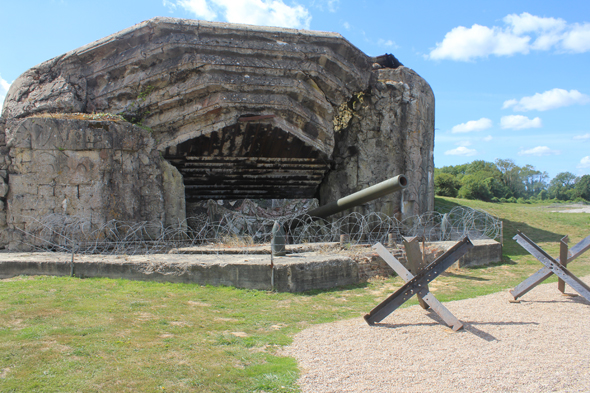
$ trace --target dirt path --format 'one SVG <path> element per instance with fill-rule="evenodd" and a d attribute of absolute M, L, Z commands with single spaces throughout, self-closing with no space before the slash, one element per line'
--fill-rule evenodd
<path fill-rule="evenodd" d="M 303 392 L 541 392 L 549 391 L 570 392 L 590 392 L 590 304 L 584 298 L 561 295 L 555 283 L 541 285 L 525 295 L 520 303 L 509 303 L 510 295 L 505 292 L 445 304 L 465 325 L 465 329 L 456 333 L 440 324 L 437 315 L 415 306 L 396 311 L 377 326 L 369 327 L 362 318 L 315 326 L 298 334 L 286 353 L 297 358 L 302 374 L 299 383 Z M 582 279 L 590 283 L 589 276 Z"/>

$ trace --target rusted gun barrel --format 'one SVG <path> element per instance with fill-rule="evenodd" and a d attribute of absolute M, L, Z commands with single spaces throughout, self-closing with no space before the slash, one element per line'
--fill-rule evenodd
<path fill-rule="evenodd" d="M 406 177 L 403 175 L 399 175 L 372 186 L 317 208 L 306 212 L 306 214 L 312 217 L 325 218 L 329 216 L 363 204 L 397 191 L 401 190 L 407 187 L 408 182 Z"/>

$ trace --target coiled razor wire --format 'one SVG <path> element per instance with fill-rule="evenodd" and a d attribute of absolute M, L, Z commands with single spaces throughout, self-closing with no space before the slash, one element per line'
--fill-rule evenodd
<path fill-rule="evenodd" d="M 419 236 L 430 242 L 437 241 L 456 241 L 467 235 L 472 239 L 497 239 L 501 232 L 501 221 L 484 211 L 465 207 L 456 207 L 444 214 L 435 211 L 399 220 L 381 213 L 360 214 L 355 212 L 334 220 L 320 219 L 303 214 L 275 217 L 248 215 L 227 210 L 217 219 L 212 219 L 211 215 L 203 214 L 180 221 L 177 225 L 165 226 L 160 223 L 148 222 L 131 223 L 114 220 L 109 221 L 99 226 L 92 224 L 89 217 L 58 214 L 51 214 L 42 218 L 26 217 L 27 230 L 18 229 L 23 235 L 22 243 L 37 250 L 87 254 L 131 255 L 165 253 L 173 249 L 184 250 L 194 247 L 210 247 L 213 253 L 222 254 L 242 249 L 248 254 L 248 247 L 268 244 L 271 240 L 273 223 L 278 220 L 287 230 L 288 244 L 339 242 L 343 234 L 349 244 L 373 244 L 377 242 L 386 243 L 392 237 L 396 243 L 401 243 L 403 236 Z"/>

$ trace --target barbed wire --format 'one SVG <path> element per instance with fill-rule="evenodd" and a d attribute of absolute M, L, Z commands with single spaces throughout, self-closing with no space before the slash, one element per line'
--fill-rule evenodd
<path fill-rule="evenodd" d="M 116 220 L 111 220 L 100 225 L 91 222 L 90 217 L 59 214 L 51 214 L 42 218 L 25 217 L 27 230 L 15 228 L 22 233 L 22 244 L 36 250 L 88 254 L 136 255 L 172 252 L 211 253 L 219 254 L 232 253 L 253 253 L 252 247 L 268 246 L 271 240 L 273 224 L 278 220 L 287 230 L 288 244 L 322 243 L 339 242 L 344 234 L 348 244 L 373 244 L 377 242 L 386 243 L 391 239 L 400 244 L 403 236 L 418 236 L 430 241 L 458 240 L 466 235 L 473 239 L 497 239 L 501 231 L 501 221 L 484 211 L 465 207 L 456 207 L 446 214 L 434 211 L 400 220 L 381 213 L 362 214 L 354 212 L 337 219 L 320 219 L 304 214 L 294 213 L 276 218 L 266 213 L 249 215 L 224 209 L 213 214 L 201 214 L 168 226 L 159 223 L 149 222 L 130 223 Z"/>

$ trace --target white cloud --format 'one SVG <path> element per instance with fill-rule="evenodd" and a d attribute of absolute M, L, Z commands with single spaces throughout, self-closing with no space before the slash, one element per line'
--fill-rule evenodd
<path fill-rule="evenodd" d="M 275 26 L 293 28 L 300 28 L 309 29 L 311 18 L 309 11 L 304 7 L 300 5 L 287 6 L 282 0 L 178 0 L 176 4 L 188 11 L 192 13 L 198 18 L 209 20 L 214 20 L 220 18 L 231 23 L 241 23 L 266 26 Z"/>
<path fill-rule="evenodd" d="M 537 147 L 527 150 L 522 150 L 517 154 L 520 155 L 532 155 L 536 156 L 557 155 L 562 153 L 558 150 L 553 150 L 546 146 L 537 146 Z"/>
<path fill-rule="evenodd" d="M 168 8 L 169 10 L 169 12 L 173 12 L 177 7 L 177 4 L 169 0 L 162 0 L 163 6 Z"/>
<path fill-rule="evenodd" d="M 2 109 L 5 97 L 10 87 L 11 83 L 9 83 L 0 76 L 0 114 Z"/>
<path fill-rule="evenodd" d="M 336 12 L 339 6 L 340 0 L 312 0 L 311 5 L 316 7 L 322 11 L 324 10 L 324 7 L 326 7 L 328 11 L 333 13 Z"/>
<path fill-rule="evenodd" d="M 468 156 L 472 156 L 478 153 L 475 149 L 470 149 L 464 146 L 460 146 L 454 149 L 445 151 L 444 155 L 451 155 Z"/>
<path fill-rule="evenodd" d="M 492 121 L 487 118 L 480 118 L 482 119 L 469 121 L 465 123 L 462 123 L 453 127 L 451 131 L 453 133 L 465 133 L 475 131 L 481 131 L 492 127 Z"/>
<path fill-rule="evenodd" d="M 210 6 L 207 0 L 179 0 L 178 3 L 179 6 L 192 13 L 199 19 L 211 20 L 216 18 L 217 14 Z M 215 1 L 212 2 L 216 3 Z"/>
<path fill-rule="evenodd" d="M 398 46 L 394 41 L 390 40 L 379 39 L 377 42 L 378 45 L 384 47 L 389 47 L 393 49 L 397 49 L 398 47 Z"/>
<path fill-rule="evenodd" d="M 485 137 L 484 136 L 483 141 L 488 142 L 492 140 L 493 139 L 491 135 L 489 135 Z"/>
<path fill-rule="evenodd" d="M 590 133 L 586 133 L 588 134 L 574 136 L 573 139 L 575 140 L 590 141 Z"/>
<path fill-rule="evenodd" d="M 590 51 L 590 23 L 578 24 L 569 24 L 561 18 L 541 17 L 525 12 L 519 15 L 511 14 L 503 18 L 504 26 L 495 26 L 489 27 L 476 24 L 469 28 L 462 26 L 456 27 L 446 34 L 443 40 L 437 44 L 427 57 L 434 60 L 449 59 L 459 61 L 471 61 L 477 58 L 493 55 L 498 56 L 508 56 L 516 54 L 527 54 L 532 50 L 541 50 L 545 51 L 553 49 L 560 52 L 581 53 Z"/>
<path fill-rule="evenodd" d="M 512 55 L 518 53 L 528 53 L 530 36 L 521 37 L 496 27 L 491 28 L 475 24 L 470 29 L 462 26 L 456 27 L 446 34 L 442 42 L 436 44 L 436 48 L 431 51 L 429 57 L 435 60 L 448 59 L 460 61 L 469 61 L 479 57 L 486 57 L 492 54 L 499 56 L 506 55 Z"/>
<path fill-rule="evenodd" d="M 345 21 L 343 24 L 343 26 L 346 30 L 350 30 L 351 26 L 350 23 Z"/>
<path fill-rule="evenodd" d="M 586 156 L 582 158 L 578 166 L 577 167 L 581 169 L 582 168 L 590 168 L 590 156 Z"/>
<path fill-rule="evenodd" d="M 590 23 L 581 24 L 575 24 L 573 28 L 568 32 L 565 35 L 562 42 L 562 47 L 564 50 L 576 53 L 582 53 L 590 51 Z"/>
<path fill-rule="evenodd" d="M 567 25 L 566 21 L 560 18 L 557 19 L 553 18 L 540 17 L 532 15 L 529 13 L 525 12 L 519 15 L 511 14 L 503 19 L 505 23 L 511 25 L 514 33 L 519 35 L 524 33 L 554 31 L 559 31 L 564 29 Z"/>
<path fill-rule="evenodd" d="M 532 96 L 524 97 L 519 100 L 513 99 L 505 101 L 502 108 L 505 109 L 513 106 L 514 111 L 525 111 L 534 110 L 543 111 L 576 104 L 584 105 L 590 102 L 590 96 L 582 93 L 576 90 L 572 90 L 568 91 L 563 89 L 555 88 L 541 93 L 537 93 Z"/>
<path fill-rule="evenodd" d="M 501 117 L 501 129 L 511 129 L 518 130 L 532 128 L 538 128 L 542 127 L 542 123 L 541 118 L 537 117 L 533 119 L 529 119 L 528 117 L 520 115 L 512 115 L 508 116 Z"/>

